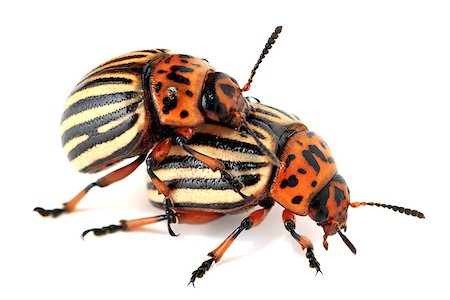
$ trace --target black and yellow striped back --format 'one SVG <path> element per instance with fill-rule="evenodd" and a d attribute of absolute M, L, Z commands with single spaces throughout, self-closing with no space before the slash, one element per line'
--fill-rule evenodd
<path fill-rule="evenodd" d="M 177 209 L 231 213 L 246 209 L 256 204 L 254 200 L 244 200 L 238 193 L 234 192 L 229 183 L 222 179 L 219 171 L 214 172 L 204 164 L 188 154 L 180 146 L 173 146 L 168 156 L 155 170 L 155 174 L 171 188 L 172 192 L 171 197 Z M 223 162 L 228 172 L 236 179 L 242 182 L 244 186 L 242 193 L 248 196 L 252 196 L 256 199 L 260 198 L 266 193 L 270 185 L 273 169 L 270 159 L 262 153 L 253 138 L 230 128 L 214 124 L 205 124 L 196 129 L 196 133 L 188 143 L 193 148 L 202 153 L 215 158 Z M 300 120 L 294 116 L 260 104 L 253 104 L 255 109 L 249 116 L 251 128 L 256 132 L 262 142 L 269 150 L 274 152 L 277 150 L 279 137 L 269 128 L 268 123 L 276 123 L 287 128 L 292 124 L 301 124 Z M 154 184 L 148 178 L 148 194 L 152 203 L 158 206 L 162 206 L 163 195 L 159 194 Z"/>
<path fill-rule="evenodd" d="M 149 64 L 170 52 L 162 49 L 132 52 L 115 58 L 99 66 L 86 75 L 74 89 L 66 102 L 61 122 L 62 145 L 67 156 L 76 169 L 82 172 L 94 173 L 126 158 L 141 154 L 141 143 L 151 123 L 151 117 L 146 107 L 143 87 L 142 76 L 145 66 Z"/>

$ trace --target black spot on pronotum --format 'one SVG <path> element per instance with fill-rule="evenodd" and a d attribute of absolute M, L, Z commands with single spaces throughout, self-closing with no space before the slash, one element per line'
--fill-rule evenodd
<path fill-rule="evenodd" d="M 308 138 L 312 138 L 314 135 L 315 137 L 315 133 L 310 131 L 308 133 L 307 131 L 307 136 Z"/>
<path fill-rule="evenodd" d="M 290 165 L 290 163 L 297 157 L 293 154 L 290 154 L 286 159 L 286 167 L 287 169 Z"/>
<path fill-rule="evenodd" d="M 335 162 L 333 158 L 331 157 L 329 157 L 328 160 L 329 163 L 334 163 Z"/>
<path fill-rule="evenodd" d="M 294 196 L 296 197 L 292 198 L 292 204 L 300 204 L 303 199 L 303 197 L 301 196 Z"/>
<path fill-rule="evenodd" d="M 181 110 L 180 117 L 183 118 L 189 117 L 187 116 L 189 115 L 188 111 L 184 110 L 182 112 Z"/>
<path fill-rule="evenodd" d="M 334 199 L 338 208 L 340 205 L 342 200 L 345 200 L 345 193 L 339 188 L 335 186 L 334 191 Z"/>
<path fill-rule="evenodd" d="M 162 110 L 164 114 L 168 114 L 170 110 L 174 109 L 177 105 L 177 97 L 174 95 L 170 97 L 167 97 L 163 98 L 163 108 Z"/>
<path fill-rule="evenodd" d="M 162 84 L 162 82 L 158 82 L 155 86 L 155 91 L 158 92 L 160 91 Z"/>
<path fill-rule="evenodd" d="M 314 157 L 311 152 L 307 150 L 303 150 L 302 153 L 303 156 L 306 160 L 309 165 L 310 165 L 318 174 L 320 170 L 320 166 L 317 161 Z"/>
<path fill-rule="evenodd" d="M 322 160 L 322 161 L 327 162 L 327 160 L 322 151 L 315 145 L 310 145 L 309 148 L 309 150 Z"/>
<path fill-rule="evenodd" d="M 193 95 L 193 94 L 190 90 L 186 90 L 186 92 L 185 92 L 187 96 L 192 97 Z"/>
<path fill-rule="evenodd" d="M 196 63 L 193 63 L 191 64 L 197 67 L 200 67 L 201 65 Z"/>
<path fill-rule="evenodd" d="M 323 141 L 320 142 L 320 143 L 323 148 L 326 149 L 327 148 L 327 144 Z"/>
<path fill-rule="evenodd" d="M 219 84 L 220 87 L 224 93 L 226 95 L 230 98 L 233 98 L 235 92 L 235 88 L 233 86 L 226 84 Z"/>
<path fill-rule="evenodd" d="M 285 179 L 283 179 L 280 185 L 280 188 L 284 188 L 288 186 L 290 187 L 294 187 L 297 186 L 298 182 L 298 180 L 295 175 L 291 175 L 287 180 Z"/>
<path fill-rule="evenodd" d="M 190 55 L 182 54 L 177 55 L 180 57 L 178 58 L 192 58 L 192 56 Z"/>
<path fill-rule="evenodd" d="M 303 143 L 299 141 L 296 141 L 296 142 L 299 146 L 303 146 Z"/>
<path fill-rule="evenodd" d="M 312 181 L 311 185 L 312 187 L 316 187 L 317 183 L 317 181 Z"/>
<path fill-rule="evenodd" d="M 306 174 L 307 173 L 306 170 L 302 169 L 304 168 L 299 168 L 297 171 L 301 174 Z"/>
<path fill-rule="evenodd" d="M 190 85 L 190 81 L 189 78 L 187 78 L 177 73 L 178 72 L 185 73 L 189 73 L 194 71 L 192 70 L 194 69 L 183 66 L 181 66 L 175 65 L 170 68 L 171 72 L 172 73 L 167 74 L 166 78 L 175 82 L 183 84 Z"/>
<path fill-rule="evenodd" d="M 184 63 L 188 63 L 188 60 L 184 59 L 182 59 L 181 62 Z"/>
<path fill-rule="evenodd" d="M 158 70 L 157 73 L 159 74 L 163 74 L 168 72 L 165 70 Z"/>

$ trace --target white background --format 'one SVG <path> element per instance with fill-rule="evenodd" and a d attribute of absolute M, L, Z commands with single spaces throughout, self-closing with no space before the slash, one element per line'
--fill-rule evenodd
<path fill-rule="evenodd" d="M 0 11 L 1 45 L 1 168 L 3 173 L 0 218 L 2 233 L 0 251 L 0 299 L 159 299 L 163 298 L 202 299 L 289 297 L 296 299 L 378 299 L 383 298 L 418 299 L 444 292 L 444 277 L 448 277 L 448 242 L 449 119 L 450 79 L 450 11 L 447 1 L 294 1 L 216 1 L 149 1 L 142 2 L 126 1 L 106 3 L 30 1 L 2 2 Z M 276 207 L 260 227 L 242 234 L 220 262 L 202 279 L 197 281 L 197 288 L 186 287 L 191 273 L 206 257 L 240 222 L 245 215 L 227 217 L 210 224 L 198 226 L 180 225 L 174 229 L 182 234 L 177 238 L 168 237 L 164 223 L 130 233 L 119 233 L 101 238 L 88 237 L 84 242 L 78 237 L 84 229 L 115 223 L 120 219 L 148 216 L 161 213 L 146 202 L 145 170 L 141 168 L 125 180 L 106 189 L 93 189 L 80 205 L 78 212 L 55 219 L 44 219 L 32 212 L 34 206 L 57 207 L 99 176 L 78 174 L 68 163 L 60 147 L 59 122 L 64 100 L 78 80 L 93 67 L 117 55 L 139 49 L 164 48 L 208 59 L 217 69 L 233 75 L 243 86 L 271 31 L 278 25 L 284 26 L 281 36 L 257 73 L 250 93 L 266 103 L 299 115 L 308 126 L 322 136 L 332 148 L 341 173 L 350 185 L 353 201 L 376 201 L 407 206 L 423 211 L 427 218 L 420 220 L 377 208 L 350 209 L 347 235 L 359 250 L 355 257 L 337 237 L 329 237 L 330 251 L 322 249 L 322 231 L 308 218 L 298 218 L 298 232 L 312 239 L 324 274 L 315 276 L 302 252 L 282 226 L 280 206 Z"/>

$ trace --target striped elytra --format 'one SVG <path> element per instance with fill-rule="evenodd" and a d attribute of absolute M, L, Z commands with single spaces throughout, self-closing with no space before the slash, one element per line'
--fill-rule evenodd
<path fill-rule="evenodd" d="M 222 161 L 227 171 L 245 186 L 240 192 L 248 196 L 252 196 L 252 199 L 245 199 L 235 192 L 229 184 L 221 178 L 220 172 L 214 172 L 204 164 L 188 154 L 181 147 L 173 146 L 167 158 L 154 169 L 155 174 L 171 188 L 172 192 L 171 196 L 177 209 L 229 213 L 235 213 L 246 209 L 257 204 L 258 200 L 267 195 L 270 182 L 273 177 L 273 168 L 268 157 L 262 153 L 252 138 L 231 128 L 215 124 L 204 124 L 197 129 L 196 133 L 188 143 L 193 149 Z M 294 129 L 306 129 L 305 125 L 295 116 L 277 109 L 252 102 L 252 111 L 248 117 L 251 127 L 268 149 L 276 153 L 279 147 L 279 137 L 273 128 Z M 161 206 L 164 199 L 163 195 L 159 193 L 156 187 L 149 178 L 147 183 L 149 198 L 154 205 Z"/>
<path fill-rule="evenodd" d="M 188 55 L 176 54 L 164 49 L 154 49 L 133 52 L 119 56 L 102 64 L 83 77 L 73 90 L 65 104 L 61 122 L 61 131 L 63 148 L 68 158 L 76 169 L 82 172 L 95 173 L 127 158 L 145 154 L 160 140 L 174 134 L 177 128 L 194 128 L 202 124 L 208 119 L 230 125 L 236 128 L 242 125 L 248 109 L 248 104 L 235 80 L 223 73 L 218 72 L 205 60 Z"/>
<path fill-rule="evenodd" d="M 295 115 L 259 103 L 252 103 L 251 98 L 244 98 L 242 92 L 249 90 L 255 72 L 282 30 L 280 25 L 271 35 L 245 86 L 241 89 L 235 80 L 224 73 L 217 72 L 206 60 L 182 54 L 174 54 L 164 48 L 132 52 L 107 61 L 85 75 L 72 91 L 64 107 L 61 123 L 62 141 L 65 153 L 76 169 L 82 172 L 95 173 L 128 158 L 136 157 L 134 160 L 90 183 L 59 208 L 47 209 L 37 206 L 34 210 L 43 216 L 57 217 L 63 213 L 72 212 L 93 187 L 106 187 L 125 178 L 145 161 L 148 175 L 148 195 L 152 204 L 164 210 L 161 214 L 130 220 L 122 220 L 117 224 L 89 229 L 82 233 L 82 237 L 91 232 L 98 235 L 131 230 L 165 220 L 170 236 L 177 236 L 171 225 L 178 223 L 200 224 L 212 221 L 227 214 L 234 214 L 259 206 L 246 217 L 217 248 L 208 253 L 209 259 L 205 261 L 192 273 L 189 284 L 200 278 L 224 255 L 228 248 L 242 232 L 258 226 L 276 202 L 284 208 L 281 219 L 285 228 L 306 253 L 310 267 L 321 273 L 320 265 L 315 257 L 312 242 L 295 231 L 295 216 L 308 216 L 324 230 L 323 245 L 328 250 L 327 237 L 337 233 L 355 255 L 357 250 L 342 231 L 346 229 L 348 207 L 377 206 L 420 218 L 426 217 L 421 212 L 403 207 L 373 202 L 350 202 L 350 192 L 344 179 L 337 172 L 335 161 L 327 144 L 317 135 L 309 130 Z"/>

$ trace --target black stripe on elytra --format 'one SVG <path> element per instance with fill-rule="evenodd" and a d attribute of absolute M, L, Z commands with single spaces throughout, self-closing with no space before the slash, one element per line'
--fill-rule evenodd
<path fill-rule="evenodd" d="M 188 203 L 190 202 L 184 203 L 174 203 L 174 209 L 180 208 L 191 209 L 199 209 L 211 211 L 223 211 L 225 213 L 230 210 L 234 212 L 239 211 L 239 208 L 243 208 L 245 209 L 250 202 L 255 201 L 255 198 L 249 196 L 246 200 L 236 201 L 237 202 L 219 203 Z M 157 202 L 150 199 L 151 204 L 159 208 L 163 208 L 161 202 Z"/>
<path fill-rule="evenodd" d="M 320 166 L 315 158 L 312 154 L 313 153 L 307 150 L 303 150 L 302 153 L 303 156 L 306 160 L 309 165 L 310 165 L 318 174 L 320 170 Z"/>
<path fill-rule="evenodd" d="M 168 180 L 164 181 L 170 189 L 199 189 L 203 190 L 207 189 L 214 190 L 232 190 L 232 188 L 228 181 L 220 178 L 183 178 L 181 179 L 176 179 Z M 233 178 L 242 183 L 245 187 L 250 186 L 257 184 L 260 180 L 260 174 L 249 174 L 247 175 L 237 176 Z M 147 184 L 148 189 L 154 190 L 157 188 L 152 181 Z"/>
<path fill-rule="evenodd" d="M 210 168 L 202 162 L 195 158 L 191 156 L 169 156 L 160 164 L 153 170 L 164 169 L 177 169 L 184 168 L 205 169 Z M 264 167 L 268 165 L 268 163 L 262 162 L 240 162 L 220 160 L 224 165 L 227 170 L 240 171 L 253 170 L 258 169 Z"/>
<path fill-rule="evenodd" d="M 327 162 L 327 159 L 321 150 L 315 145 L 309 145 L 309 151 L 310 151 L 321 159 L 322 161 Z"/>
<path fill-rule="evenodd" d="M 132 80 L 128 78 L 116 77 L 105 77 L 103 78 L 98 78 L 88 82 L 76 89 L 72 91 L 71 96 L 75 93 L 88 88 L 97 86 L 102 85 L 127 84 L 131 84 Z"/>
<path fill-rule="evenodd" d="M 339 207 L 341 203 L 341 201 L 346 199 L 344 191 L 343 191 L 339 188 L 335 186 L 334 189 L 334 199 L 336 203 L 337 206 Z"/>
<path fill-rule="evenodd" d="M 63 146 L 69 141 L 75 138 L 86 134 L 91 137 L 98 134 L 97 129 L 102 126 L 107 124 L 112 121 L 114 121 L 131 114 L 136 110 L 140 103 L 135 103 L 123 108 L 122 108 L 110 113 L 95 118 L 86 122 L 79 124 L 68 129 L 64 132 L 62 136 L 62 140 Z"/>
<path fill-rule="evenodd" d="M 103 64 L 102 64 L 95 69 L 94 70 L 94 71 L 109 64 L 114 63 L 131 59 L 136 59 L 141 58 L 148 57 L 148 55 L 142 54 L 134 54 L 136 55 L 131 55 L 123 57 L 121 57 L 114 59 L 108 61 Z"/>
<path fill-rule="evenodd" d="M 264 114 L 271 117 L 279 119 L 281 119 L 280 116 L 277 115 L 269 111 L 262 109 L 258 107 L 259 108 L 253 108 L 253 110 L 259 113 Z"/>
<path fill-rule="evenodd" d="M 294 116 L 277 108 L 265 105 L 267 106 L 267 107 L 276 111 L 284 115 L 290 119 L 291 119 L 295 120 L 299 118 L 297 118 Z"/>
<path fill-rule="evenodd" d="M 114 152 L 110 155 L 101 159 L 95 161 L 89 165 L 79 171 L 85 173 L 86 173 L 102 165 L 106 167 L 112 164 L 111 162 L 116 162 L 122 160 L 123 158 L 127 158 L 133 156 L 129 154 L 131 154 L 132 150 L 136 147 L 142 136 L 142 132 L 139 132 L 128 144 Z"/>
<path fill-rule="evenodd" d="M 190 81 L 189 78 L 187 78 L 181 75 L 176 73 L 176 72 L 189 73 L 194 71 L 192 70 L 194 69 L 183 66 L 173 65 L 175 66 L 171 66 L 170 71 L 171 69 L 171 73 L 167 74 L 166 78 L 175 82 L 183 84 L 190 85 Z"/>
<path fill-rule="evenodd" d="M 91 136 L 90 138 L 83 142 L 78 145 L 67 154 L 69 160 L 72 160 L 80 155 L 84 152 L 93 147 L 99 144 L 110 141 L 117 138 L 135 125 L 138 119 L 138 115 L 134 114 L 129 118 L 119 125 L 104 133 L 99 133 L 101 134 Z"/>
<path fill-rule="evenodd" d="M 228 84 L 219 84 L 220 87 L 224 94 L 230 98 L 233 98 L 235 92 L 235 88 L 232 86 Z"/>
<path fill-rule="evenodd" d="M 138 95 L 136 92 L 117 92 L 119 93 L 106 94 L 93 96 L 89 96 L 76 102 L 71 105 L 64 111 L 61 122 L 62 122 L 71 116 L 76 114 L 90 109 L 112 104 L 119 103 L 126 100 L 132 99 Z"/>
<path fill-rule="evenodd" d="M 260 149 L 257 145 L 252 144 L 236 140 L 219 137 L 215 135 L 204 133 L 199 132 L 194 135 L 187 143 L 191 145 L 195 145 L 210 146 L 210 147 L 233 151 L 243 153 L 253 154 L 262 156 L 265 155 Z"/>

